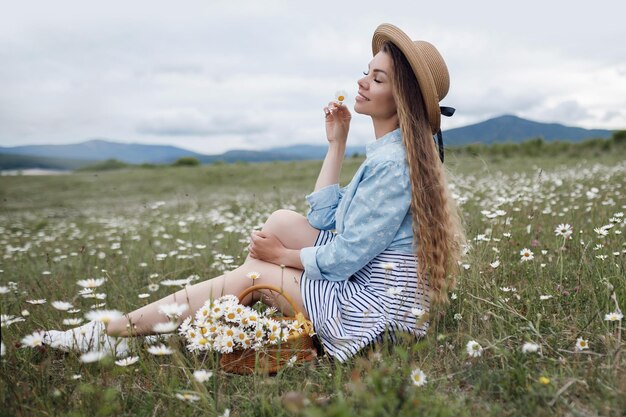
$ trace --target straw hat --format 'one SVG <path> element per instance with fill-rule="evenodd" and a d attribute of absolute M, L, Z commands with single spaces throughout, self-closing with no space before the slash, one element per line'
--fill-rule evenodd
<path fill-rule="evenodd" d="M 433 45 L 425 41 L 413 41 L 402 31 L 392 24 L 384 23 L 375 30 L 372 41 L 373 55 L 377 54 L 385 41 L 390 41 L 402 51 L 413 69 L 422 93 L 433 135 L 437 134 L 440 130 L 441 111 L 445 109 L 440 108 L 439 103 L 448 93 L 450 80 L 447 67 L 441 55 Z"/>

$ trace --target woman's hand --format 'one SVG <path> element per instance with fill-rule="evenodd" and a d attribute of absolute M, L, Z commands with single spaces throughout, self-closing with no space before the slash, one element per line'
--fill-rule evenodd
<path fill-rule="evenodd" d="M 257 259 L 276 264 L 281 266 L 284 253 L 286 248 L 275 235 L 266 232 L 258 231 L 253 231 L 251 235 L 251 242 L 249 246 L 249 253 L 251 257 Z"/>
<path fill-rule="evenodd" d="M 346 144 L 351 118 L 351 114 L 346 105 L 340 105 L 336 102 L 330 102 L 327 107 L 324 107 L 326 132 L 328 142 L 331 144 L 339 144 L 344 145 Z"/>

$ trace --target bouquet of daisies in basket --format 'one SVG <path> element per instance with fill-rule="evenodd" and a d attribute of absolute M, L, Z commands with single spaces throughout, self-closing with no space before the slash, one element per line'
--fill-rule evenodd
<path fill-rule="evenodd" d="M 179 327 L 179 334 L 187 340 L 187 349 L 192 352 L 201 351 L 216 351 L 223 354 L 245 349 L 261 350 L 265 347 L 278 344 L 286 341 L 294 335 L 305 333 L 313 335 L 312 329 L 300 312 L 296 314 L 295 319 L 285 320 L 279 320 L 273 317 L 277 311 L 273 306 L 260 312 L 251 307 L 239 304 L 239 299 L 233 295 L 227 295 L 213 300 L 209 300 L 193 315 L 188 316 Z"/>

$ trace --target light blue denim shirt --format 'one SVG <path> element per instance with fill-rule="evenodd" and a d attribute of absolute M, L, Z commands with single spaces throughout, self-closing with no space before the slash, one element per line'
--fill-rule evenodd
<path fill-rule="evenodd" d="M 366 158 L 348 185 L 341 189 L 337 183 L 327 186 L 306 196 L 310 208 L 307 215 L 308 222 L 317 229 L 328 230 L 336 229 L 337 237 L 331 242 L 322 246 L 302 248 L 300 255 L 307 279 L 317 280 L 344 281 L 386 249 L 404 253 L 413 253 L 413 243 L 412 220 L 410 211 L 411 191 L 409 174 L 400 129 L 397 129 L 366 145 Z"/>

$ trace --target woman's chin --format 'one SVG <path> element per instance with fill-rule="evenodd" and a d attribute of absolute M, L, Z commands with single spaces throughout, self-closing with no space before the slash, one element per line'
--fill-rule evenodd
<path fill-rule="evenodd" d="M 362 114 L 366 114 L 361 107 L 359 102 L 355 102 L 354 107 L 353 109 L 355 113 Z"/>

